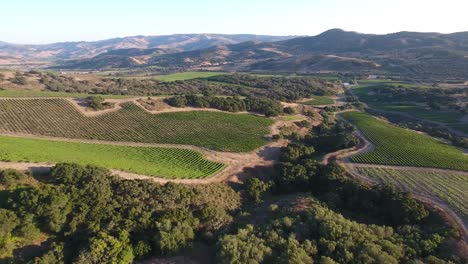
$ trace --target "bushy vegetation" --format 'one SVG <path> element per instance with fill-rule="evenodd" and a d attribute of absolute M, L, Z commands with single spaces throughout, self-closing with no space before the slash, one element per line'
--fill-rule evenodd
<path fill-rule="evenodd" d="M 203 254 L 214 255 L 219 263 L 412 263 L 420 261 L 433 263 L 463 263 L 446 243 L 455 233 L 442 223 L 441 219 L 407 194 L 388 187 L 368 187 L 346 177 L 343 169 L 335 164 L 321 165 L 315 159 L 320 154 L 307 140 L 299 140 L 283 149 L 279 163 L 270 180 L 250 179 L 236 191 L 224 184 L 197 186 L 185 186 L 173 184 L 160 185 L 147 181 L 131 181 L 109 176 L 109 172 L 100 168 L 61 163 L 34 183 L 26 184 L 19 181 L 1 192 L 0 221 L 8 217 L 10 225 L 3 224 L 8 251 L 2 256 L 18 262 L 21 255 L 12 256 L 12 249 L 21 252 L 23 246 L 12 243 L 20 238 L 28 240 L 34 231 L 46 234 L 50 238 L 31 258 L 37 263 L 125 263 L 150 257 L 180 254 L 193 245 L 203 243 L 209 250 Z M 328 140 L 332 134 L 341 142 L 347 142 L 341 129 L 342 123 L 328 124 L 337 127 L 329 130 L 323 140 Z M 20 223 L 29 223 L 29 232 L 20 232 Z"/>
<path fill-rule="evenodd" d="M 64 162 L 71 162 L 84 165 L 90 164 L 123 171 L 153 176 L 168 178 L 202 178 L 207 177 L 217 172 L 223 168 L 224 164 L 210 161 L 205 159 L 201 153 L 187 149 L 171 148 L 146 147 L 123 146 L 100 144 L 95 144 L 37 139 L 21 138 L 0 136 L 0 142 L 2 146 L 2 150 L 0 153 L 0 160 L 5 161 L 44 163 L 45 162 L 57 163 Z M 0 174 L 0 183 L 3 181 L 8 181 L 8 177 L 3 178 Z"/>
<path fill-rule="evenodd" d="M 87 98 L 87 102 L 88 101 L 90 107 L 95 110 L 102 110 L 111 108 L 115 105 L 113 103 L 105 102 L 103 97 L 99 96 L 91 96 Z"/>
<path fill-rule="evenodd" d="M 93 117 L 87 117 L 78 112 L 68 101 L 61 99 L 6 99 L 0 101 L 0 108 L 6 111 L 0 111 L 0 130 L 15 133 L 82 139 L 112 141 L 194 145 L 224 151 L 244 152 L 253 150 L 261 146 L 266 142 L 265 135 L 269 133 L 269 127 L 274 122 L 270 119 L 252 115 L 221 113 L 222 112 L 185 112 L 154 114 L 148 113 L 133 103 L 124 104 L 121 110 Z"/>
<path fill-rule="evenodd" d="M 129 181 L 111 177 L 107 170 L 95 167 L 87 167 L 71 164 L 59 164 L 53 168 L 49 175 L 42 177 L 40 182 L 30 185 L 22 184 L 3 190 L 0 205 L 0 248 L 2 261 L 16 263 L 85 263 L 130 263 L 134 260 L 156 255 L 170 255 L 190 246 L 193 241 L 209 241 L 224 233 L 232 222 L 231 212 L 239 207 L 240 195 L 226 185 L 196 186 L 192 187 L 172 184 L 162 186 L 148 181 Z M 23 259 L 21 254 L 22 246 L 17 241 L 34 238 L 39 233 L 45 233 L 50 239 L 41 246 L 34 246 L 32 240 L 28 249 L 36 247 L 33 254 L 25 254 L 29 259 Z M 13 254 L 16 247 L 18 253 Z"/>
<path fill-rule="evenodd" d="M 355 124 L 374 145 L 375 149 L 371 152 L 361 153 L 351 157 L 352 161 L 360 163 L 386 164 L 391 165 L 416 166 L 440 168 L 468 171 L 468 158 L 461 150 L 434 139 L 426 135 L 420 134 L 406 129 L 400 128 L 377 119 L 365 113 L 359 112 L 346 112 L 341 115 Z"/>
<path fill-rule="evenodd" d="M 227 97 L 206 96 L 188 95 L 183 96 L 176 96 L 165 99 L 166 103 L 174 107 L 185 107 L 187 106 L 199 108 L 212 108 L 225 111 L 234 112 L 250 111 L 266 115 L 267 116 L 278 116 L 282 111 L 281 104 L 277 101 L 266 98 L 257 97 L 253 98 Z"/>
<path fill-rule="evenodd" d="M 308 97 L 312 95 L 332 95 L 336 93 L 338 89 L 336 84 L 315 78 L 308 77 L 292 78 L 269 76 L 271 77 L 260 77 L 253 75 L 242 74 L 228 75 L 221 75 L 203 79 L 179 80 L 171 82 L 165 82 L 150 78 L 146 79 L 134 78 L 95 78 L 95 80 L 77 80 L 71 76 L 62 75 L 54 73 L 40 73 L 38 77 L 47 90 L 57 92 L 101 94 L 128 95 L 148 96 L 167 95 L 180 95 L 195 94 L 214 95 L 235 96 L 258 97 L 264 97 L 276 100 L 295 100 L 304 97 Z"/>
<path fill-rule="evenodd" d="M 265 91 L 265 96 L 272 99 L 281 100 L 287 100 L 294 101 L 303 98 L 307 98 L 313 95 L 323 96 L 326 95 L 334 95 L 337 91 L 337 87 L 333 83 L 324 81 L 316 78 L 306 77 L 300 77 L 290 78 L 283 76 L 267 76 L 259 77 L 254 75 L 244 74 L 233 74 L 229 75 L 221 75 L 208 78 L 211 81 L 237 85 L 251 87 Z"/>
<path fill-rule="evenodd" d="M 243 216 L 244 221 L 233 234 L 224 235 L 218 242 L 218 261 L 222 263 L 412 263 L 420 261 L 429 263 L 436 262 L 445 263 L 445 258 L 457 262 L 462 260 L 448 252 L 444 241 L 452 235 L 451 230 L 444 226 L 440 218 L 427 210 L 422 204 L 413 199 L 410 194 L 399 192 L 388 186 L 368 187 L 346 177 L 343 169 L 335 164 L 321 165 L 314 159 L 317 154 L 307 142 L 300 141 L 284 149 L 271 184 L 247 181 L 246 192 L 252 204 L 258 204 L 258 196 L 265 202 L 250 207 L 251 221 L 248 216 Z M 259 213 L 264 220 L 259 222 Z"/>

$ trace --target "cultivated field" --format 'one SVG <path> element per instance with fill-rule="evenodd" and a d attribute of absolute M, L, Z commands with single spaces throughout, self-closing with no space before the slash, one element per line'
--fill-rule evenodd
<path fill-rule="evenodd" d="M 468 156 L 464 154 L 461 150 L 436 140 L 426 135 L 417 133 L 407 129 L 400 128 L 373 117 L 368 114 L 360 112 L 346 112 L 341 115 L 353 123 L 362 131 L 365 136 L 376 148 L 369 152 L 361 153 L 351 157 L 352 161 L 358 163 L 382 164 L 391 165 L 429 167 L 468 171 Z"/>
<path fill-rule="evenodd" d="M 127 142 L 193 145 L 222 151 L 245 152 L 251 151 L 265 144 L 265 135 L 270 132 L 270 126 L 274 123 L 271 119 L 252 115 L 202 111 L 165 113 L 157 114 L 148 113 L 133 103 L 125 103 L 120 110 L 106 113 L 97 116 L 87 117 L 80 113 L 69 101 L 62 99 L 2 99 L 0 103 L 0 132 L 78 139 Z"/>
<path fill-rule="evenodd" d="M 322 96 L 311 96 L 312 100 L 303 102 L 301 103 L 307 105 L 313 105 L 311 106 L 318 105 L 330 105 L 335 103 L 334 100 L 328 97 Z"/>
<path fill-rule="evenodd" d="M 99 144 L 94 144 L 74 142 L 55 141 L 40 139 L 20 138 L 4 136 L 0 136 L 0 160 L 2 161 L 39 163 L 50 162 L 54 163 L 69 162 L 85 165 L 90 164 L 118 170 L 140 174 L 170 178 L 203 178 L 211 175 L 222 169 L 224 165 L 220 163 L 206 160 L 201 153 L 192 150 L 175 148 L 146 147 Z"/>
<path fill-rule="evenodd" d="M 163 75 L 155 76 L 154 79 L 165 82 L 171 82 L 179 80 L 186 80 L 200 78 L 206 78 L 225 74 L 227 73 L 221 72 L 182 72 L 180 73 L 176 73 L 167 75 Z"/>
<path fill-rule="evenodd" d="M 388 184 L 397 186 L 407 191 L 425 195 L 434 195 L 449 205 L 453 210 L 461 215 L 464 219 L 468 219 L 468 197 L 466 193 L 468 189 L 468 175 L 454 172 L 434 172 L 411 170 L 406 170 L 383 168 L 361 167 L 356 168 L 361 175 L 381 181 Z"/>
<path fill-rule="evenodd" d="M 0 97 L 16 97 L 20 98 L 27 97 L 31 97 L 38 98 L 36 97 L 53 98 L 67 98 L 71 97 L 76 98 L 85 98 L 91 96 L 96 96 L 96 94 L 75 93 L 59 92 L 46 91 L 30 90 L 0 90 Z M 118 99 L 133 98 L 136 96 L 116 95 L 99 95 L 98 96 L 108 99 Z"/>
<path fill-rule="evenodd" d="M 398 104 L 371 104 L 372 107 L 388 111 L 392 111 L 397 112 L 408 114 L 419 119 L 424 119 L 444 123 L 458 123 L 463 116 L 461 113 L 452 111 L 453 112 L 447 111 L 437 111 L 420 106 L 408 104 L 404 105 Z"/>

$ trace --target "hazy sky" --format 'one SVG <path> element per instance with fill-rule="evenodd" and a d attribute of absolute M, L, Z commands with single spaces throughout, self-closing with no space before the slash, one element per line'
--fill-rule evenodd
<path fill-rule="evenodd" d="M 189 0 L 4 0 L 0 5 L 0 40 L 15 43 L 46 43 L 62 41 L 97 40 L 115 37 L 138 35 L 161 35 L 179 33 L 246 33 L 280 35 L 315 35 L 331 28 L 338 28 L 366 33 L 387 33 L 400 31 L 449 32 L 468 31 L 468 0 Z"/>

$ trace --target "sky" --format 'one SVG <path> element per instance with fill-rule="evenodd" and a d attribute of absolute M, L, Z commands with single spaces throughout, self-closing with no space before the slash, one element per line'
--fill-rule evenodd
<path fill-rule="evenodd" d="M 468 0 L 189 0 L 3 0 L 0 6 L 0 41 L 27 44 L 38 44 L 69 41 L 89 41 L 137 35 L 159 35 L 192 33 L 257 34 L 280 35 L 315 35 L 332 28 L 337 28 L 365 33 L 382 34 L 403 31 L 436 32 L 447 33 L 468 31 Z"/>

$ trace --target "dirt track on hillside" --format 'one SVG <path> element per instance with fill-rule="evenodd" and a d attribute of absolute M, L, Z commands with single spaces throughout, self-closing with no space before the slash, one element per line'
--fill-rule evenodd
<path fill-rule="evenodd" d="M 102 144 L 122 146 L 132 146 L 155 147 L 171 148 L 190 149 L 202 153 L 207 160 L 219 162 L 226 164 L 225 168 L 213 176 L 203 179 L 169 179 L 161 177 L 150 176 L 115 170 L 111 170 L 114 174 L 127 179 L 148 179 L 160 183 L 174 182 L 188 184 L 207 184 L 215 182 L 230 181 L 241 181 L 249 175 L 256 174 L 261 174 L 271 171 L 273 165 L 276 161 L 280 153 L 280 149 L 287 145 L 287 141 L 283 140 L 275 141 L 270 140 L 268 144 L 254 151 L 246 153 L 224 152 L 216 151 L 209 149 L 190 145 L 170 144 L 157 144 L 129 142 L 115 142 L 96 140 L 90 140 L 50 137 L 25 134 L 0 132 L 0 135 L 23 138 L 42 139 L 57 141 L 97 144 Z M 10 168 L 20 170 L 30 170 L 34 172 L 43 172 L 51 168 L 53 163 L 32 163 L 10 162 L 0 162 L 0 168 Z M 269 137 L 279 132 L 281 126 L 287 125 L 293 121 L 276 121 L 270 128 L 270 132 Z M 125 98 L 124 102 L 129 101 Z"/>
<path fill-rule="evenodd" d="M 367 184 L 370 185 L 380 184 L 380 182 L 365 176 L 359 173 L 356 168 L 361 167 L 384 168 L 400 170 L 412 170 L 420 172 L 441 172 L 446 173 L 457 172 L 468 176 L 468 172 L 424 167 L 396 166 L 373 164 L 363 164 L 350 162 L 349 158 L 354 155 L 374 150 L 374 145 L 369 141 L 365 137 L 359 130 L 356 130 L 355 135 L 359 138 L 360 142 L 357 146 L 347 149 L 337 151 L 324 156 L 321 162 L 323 164 L 327 164 L 333 161 L 335 161 L 344 168 L 350 176 Z M 456 227 L 459 231 L 464 241 L 468 241 L 468 231 L 466 219 L 461 218 L 457 213 L 453 211 L 447 203 L 434 196 L 416 192 L 412 192 L 414 197 L 437 211 L 449 223 Z"/>

